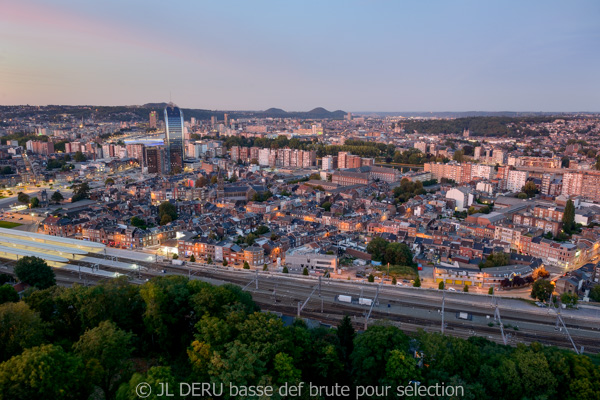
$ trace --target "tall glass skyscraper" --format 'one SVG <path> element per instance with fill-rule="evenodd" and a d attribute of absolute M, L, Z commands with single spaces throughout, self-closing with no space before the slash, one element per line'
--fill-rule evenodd
<path fill-rule="evenodd" d="M 166 134 L 165 141 L 168 161 L 169 173 L 180 173 L 183 171 L 184 149 L 184 137 L 183 133 L 184 125 L 184 119 L 183 114 L 180 109 L 171 103 L 165 108 L 165 114 Z"/>

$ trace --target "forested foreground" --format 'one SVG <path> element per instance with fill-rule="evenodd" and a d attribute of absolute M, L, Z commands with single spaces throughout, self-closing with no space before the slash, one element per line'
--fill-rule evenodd
<path fill-rule="evenodd" d="M 590 358 L 562 350 L 535 345 L 513 348 L 498 345 L 481 338 L 465 340 L 434 334 L 420 334 L 411 338 L 395 327 L 387 325 L 372 326 L 364 333 L 356 334 L 347 317 L 337 329 L 308 329 L 301 320 L 286 328 L 274 314 L 261 313 L 249 294 L 232 285 L 214 286 L 195 280 L 174 276 L 154 279 L 141 286 L 130 285 L 124 280 L 114 280 L 98 286 L 65 288 L 55 286 L 29 293 L 23 301 L 6 303 L 0 306 L 0 399 L 138 399 L 135 390 L 141 382 L 148 382 L 155 391 L 149 398 L 157 398 L 158 382 L 168 382 L 172 388 L 183 382 L 211 382 L 237 385 L 263 385 L 277 388 L 287 383 L 311 382 L 315 385 L 406 385 L 411 381 L 419 381 L 421 385 L 464 385 L 465 399 L 600 399 L 600 369 Z"/>

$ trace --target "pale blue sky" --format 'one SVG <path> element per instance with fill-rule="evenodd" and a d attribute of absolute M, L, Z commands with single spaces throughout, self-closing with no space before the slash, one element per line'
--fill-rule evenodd
<path fill-rule="evenodd" d="M 307 110 L 318 106 L 349 111 L 458 111 L 476 110 L 497 111 L 600 111 L 600 1 L 422 1 L 254 1 L 108 0 L 88 2 L 69 0 L 13 0 L 0 2 L 0 104 L 77 104 L 116 105 L 168 101 L 170 91 L 174 102 L 184 107 L 258 110 L 276 106 L 288 110 Z"/>

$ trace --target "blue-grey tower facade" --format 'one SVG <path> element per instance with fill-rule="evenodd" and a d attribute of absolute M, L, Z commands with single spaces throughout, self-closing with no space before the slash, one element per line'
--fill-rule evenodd
<path fill-rule="evenodd" d="M 183 171 L 184 149 L 184 119 L 182 111 L 177 107 L 171 103 L 165 108 L 165 123 L 166 129 L 165 142 L 167 153 L 167 164 L 169 173 L 180 173 Z"/>

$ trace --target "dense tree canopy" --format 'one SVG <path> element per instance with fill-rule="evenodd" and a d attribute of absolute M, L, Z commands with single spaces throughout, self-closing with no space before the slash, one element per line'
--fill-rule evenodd
<path fill-rule="evenodd" d="M 17 261 L 14 271 L 19 280 L 40 289 L 44 289 L 56 284 L 55 275 L 53 271 L 42 258 L 31 256 L 26 256 Z"/>
<path fill-rule="evenodd" d="M 393 265 L 401 265 L 414 267 L 415 265 L 412 253 L 409 247 L 404 243 L 390 242 L 380 237 L 374 237 L 367 246 L 367 251 L 372 257 L 373 261 L 379 261 L 385 264 L 389 263 Z"/>
<path fill-rule="evenodd" d="M 535 344 L 513 348 L 496 344 L 481 337 L 472 337 L 468 340 L 423 332 L 410 337 L 394 326 L 383 323 L 370 326 L 364 333 L 356 334 L 350 318 L 344 318 L 337 329 L 310 328 L 300 319 L 287 326 L 275 314 L 259 312 L 249 293 L 234 285 L 213 286 L 207 283 L 178 276 L 156 277 L 140 286 L 130 285 L 124 278 L 90 287 L 54 287 L 29 293 L 22 302 L 0 305 L 0 387 L 0 395 L 12 399 L 57 398 L 87 399 L 93 391 L 95 398 L 137 399 L 135 388 L 146 381 L 156 394 L 162 382 L 168 382 L 173 389 L 179 382 L 210 382 L 237 385 L 270 385 L 277 388 L 286 383 L 310 382 L 315 385 L 404 385 L 411 381 L 428 384 L 464 385 L 467 398 L 498 399 L 546 398 L 592 399 L 600 390 L 600 369 L 588 357 Z"/>

